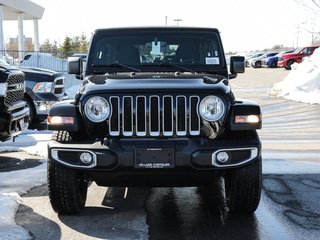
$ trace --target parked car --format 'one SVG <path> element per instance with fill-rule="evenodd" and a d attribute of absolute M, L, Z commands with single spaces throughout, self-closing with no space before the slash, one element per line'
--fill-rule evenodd
<path fill-rule="evenodd" d="M 248 67 L 250 66 L 250 60 L 261 56 L 265 53 L 255 53 L 251 55 L 250 55 L 245 58 L 245 66 Z"/>
<path fill-rule="evenodd" d="M 26 104 L 24 97 L 25 87 L 24 75 L 21 71 L 0 60 L 0 141 L 5 141 L 9 139 L 18 135 L 28 127 L 29 112 L 29 108 Z"/>
<path fill-rule="evenodd" d="M 277 63 L 280 57 L 284 54 L 291 53 L 295 51 L 296 50 L 290 50 L 288 51 L 283 51 L 274 56 L 268 57 L 262 60 L 262 66 L 264 67 L 275 68 L 277 67 Z"/>
<path fill-rule="evenodd" d="M 266 58 L 274 56 L 278 54 L 278 52 L 268 52 L 270 53 L 266 53 L 256 58 L 250 59 L 249 62 L 252 67 L 256 68 L 260 68 L 262 65 L 262 61 Z"/>
<path fill-rule="evenodd" d="M 298 49 L 294 52 L 293 53 L 283 54 L 278 61 L 278 67 L 283 67 L 288 70 L 292 70 L 291 69 L 292 64 L 302 62 L 302 59 L 305 57 L 312 55 L 315 49 L 319 47 L 320 46 L 308 46 L 310 47 L 306 47 Z"/>
<path fill-rule="evenodd" d="M 25 75 L 26 85 L 25 99 L 30 109 L 29 127 L 34 128 L 39 123 L 46 119 L 49 111 L 51 107 L 51 105 L 65 98 L 66 98 L 64 84 L 64 77 L 63 73 L 43 69 L 33 68 L 21 68 Z"/>

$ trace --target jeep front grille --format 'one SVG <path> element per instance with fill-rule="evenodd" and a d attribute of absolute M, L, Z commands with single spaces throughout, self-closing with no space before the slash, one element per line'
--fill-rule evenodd
<path fill-rule="evenodd" d="M 4 98 L 5 105 L 9 106 L 13 106 L 14 104 L 23 100 L 24 98 L 25 85 L 24 80 L 24 75 L 22 74 L 12 73 L 8 75 L 7 84 L 7 93 L 5 99 Z"/>
<path fill-rule="evenodd" d="M 162 96 L 154 95 L 149 96 L 122 96 L 124 97 L 113 96 L 109 97 L 109 100 L 111 108 L 111 115 L 109 121 L 109 136 L 117 136 L 121 135 L 126 136 L 184 136 L 189 135 L 196 136 L 200 134 L 200 120 L 198 112 L 198 107 L 200 99 L 199 96 L 188 96 L 190 97 L 179 95 L 174 97 L 167 95 Z"/>

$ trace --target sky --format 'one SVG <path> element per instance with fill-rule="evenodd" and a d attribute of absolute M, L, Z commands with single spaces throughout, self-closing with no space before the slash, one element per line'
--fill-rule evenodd
<path fill-rule="evenodd" d="M 167 0 L 155 1 L 141 0 L 131 1 L 119 0 L 115 1 L 107 0 L 92 0 L 88 1 L 70 0 L 31 0 L 45 8 L 43 18 L 39 21 L 40 43 L 47 39 L 54 40 L 61 44 L 66 36 L 73 37 L 83 33 L 90 38 L 94 29 L 99 28 L 134 26 L 164 26 L 166 17 L 168 26 L 174 26 L 178 23 L 173 19 L 181 19 L 180 26 L 189 26 L 212 27 L 219 29 L 223 40 L 225 51 L 244 51 L 270 48 L 278 44 L 282 44 L 286 46 L 303 46 L 311 43 L 311 34 L 301 29 L 298 36 L 298 24 L 303 27 L 310 28 L 310 14 L 297 5 L 296 0 L 271 0 L 267 1 L 257 0 L 199 0 L 195 1 Z M 17 21 L 5 21 L 4 26 L 4 36 L 7 42 L 9 38 L 17 36 Z M 24 21 L 24 33 L 26 37 L 33 37 L 33 21 Z"/>

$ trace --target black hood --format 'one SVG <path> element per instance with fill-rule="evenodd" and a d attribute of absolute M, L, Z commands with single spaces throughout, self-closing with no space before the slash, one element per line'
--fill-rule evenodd
<path fill-rule="evenodd" d="M 227 80 L 222 76 L 218 75 L 196 74 L 158 73 L 160 74 L 150 73 L 125 73 L 125 74 L 90 76 L 86 78 L 83 84 L 83 88 L 81 90 L 82 95 L 100 94 L 107 93 L 148 93 L 172 93 L 174 92 L 179 93 L 210 92 L 208 93 L 218 92 L 228 94 L 230 93 L 230 87 Z"/>

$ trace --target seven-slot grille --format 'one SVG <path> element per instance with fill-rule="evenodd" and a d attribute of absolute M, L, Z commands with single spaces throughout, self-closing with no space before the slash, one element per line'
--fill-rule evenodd
<path fill-rule="evenodd" d="M 149 96 L 122 96 L 124 97 L 113 96 L 109 97 L 109 101 L 111 108 L 111 114 L 109 120 L 109 134 L 112 136 L 117 136 L 121 135 L 126 136 L 182 136 L 191 135 L 196 136 L 200 134 L 200 118 L 198 112 L 198 107 L 200 100 L 199 96 L 184 96 L 180 95 L 176 96 L 166 95 L 162 96 L 154 95 Z"/>
<path fill-rule="evenodd" d="M 25 89 L 24 82 L 24 75 L 22 74 L 12 73 L 8 75 L 7 84 L 7 93 L 5 98 L 4 101 L 7 106 L 12 106 L 16 103 L 23 100 L 24 98 L 24 93 Z"/>

